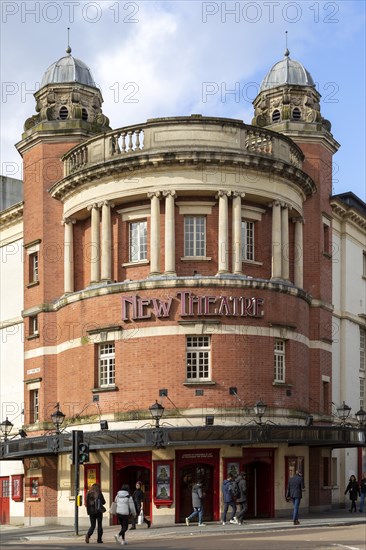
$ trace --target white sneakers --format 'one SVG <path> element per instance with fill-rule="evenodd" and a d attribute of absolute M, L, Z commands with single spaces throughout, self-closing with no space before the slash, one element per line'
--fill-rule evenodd
<path fill-rule="evenodd" d="M 235 517 L 228 522 L 231 524 L 238 524 L 238 521 L 236 517 Z"/>
<path fill-rule="evenodd" d="M 187 526 L 190 526 L 190 522 L 188 518 L 189 517 L 185 518 L 185 522 Z"/>
<path fill-rule="evenodd" d="M 121 536 L 119 535 L 115 535 L 114 537 L 117 544 L 126 545 L 127 545 L 127 541 L 123 540 Z"/>
<path fill-rule="evenodd" d="M 205 526 L 207 525 L 203 523 L 199 523 L 198 526 L 200 527 Z"/>

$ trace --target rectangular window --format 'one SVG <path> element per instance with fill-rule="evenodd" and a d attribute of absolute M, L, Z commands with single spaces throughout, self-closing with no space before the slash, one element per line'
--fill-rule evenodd
<path fill-rule="evenodd" d="M 338 484 L 338 466 L 337 457 L 332 457 L 332 468 L 331 472 L 332 480 L 332 486 L 337 486 Z"/>
<path fill-rule="evenodd" d="M 129 262 L 137 262 L 147 259 L 147 224 L 146 220 L 144 221 L 131 222 L 129 225 Z"/>
<path fill-rule="evenodd" d="M 254 222 L 242 220 L 241 228 L 242 232 L 242 260 L 255 260 L 254 251 Z"/>
<path fill-rule="evenodd" d="M 38 317 L 36 316 L 30 316 L 29 319 L 29 336 L 31 336 L 38 335 L 39 331 L 38 328 Z"/>
<path fill-rule="evenodd" d="M 210 380 L 210 336 L 188 336 L 186 342 L 186 377 L 188 381 Z"/>
<path fill-rule="evenodd" d="M 103 387 L 110 386 L 115 384 L 115 345 L 112 341 L 112 343 L 100 344 L 99 347 L 99 387 Z"/>
<path fill-rule="evenodd" d="M 329 457 L 324 457 L 322 458 L 323 462 L 323 486 L 328 487 L 330 484 L 330 462 Z"/>
<path fill-rule="evenodd" d="M 285 340 L 275 340 L 274 349 L 274 382 L 285 382 Z"/>
<path fill-rule="evenodd" d="M 366 252 L 363 252 L 363 277 L 365 277 L 366 279 Z"/>
<path fill-rule="evenodd" d="M 39 420 L 39 392 L 38 388 L 30 391 L 30 423 L 37 423 Z"/>
<path fill-rule="evenodd" d="M 323 253 L 327 255 L 331 255 L 331 232 L 330 221 L 323 218 Z"/>
<path fill-rule="evenodd" d="M 366 330 L 361 328 L 360 329 L 360 369 L 361 371 L 365 371 L 366 363 Z"/>
<path fill-rule="evenodd" d="M 365 378 L 361 377 L 360 378 L 360 408 L 366 409 L 365 408 L 365 404 L 366 406 L 365 399 Z"/>
<path fill-rule="evenodd" d="M 330 386 L 329 382 L 323 381 L 323 411 L 324 413 L 329 414 L 329 408 L 330 402 L 329 404 L 330 399 L 329 398 L 330 390 Z"/>
<path fill-rule="evenodd" d="M 39 271 L 38 256 L 38 252 L 34 252 L 29 255 L 29 283 L 39 282 Z"/>
<path fill-rule="evenodd" d="M 187 257 L 206 257 L 206 218 L 203 216 L 185 216 L 184 221 L 184 255 Z"/>

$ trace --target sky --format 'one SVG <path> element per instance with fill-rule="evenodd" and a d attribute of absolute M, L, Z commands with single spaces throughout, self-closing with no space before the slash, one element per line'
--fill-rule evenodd
<path fill-rule="evenodd" d="M 22 161 L 14 146 L 20 140 L 25 120 L 36 113 L 33 93 L 38 90 L 43 74 L 52 63 L 65 55 L 69 26 L 72 55 L 88 65 L 104 97 L 103 111 L 109 118 L 112 129 L 143 122 L 149 118 L 197 114 L 240 119 L 250 125 L 253 115 L 252 102 L 259 90 L 260 83 L 273 65 L 284 57 L 286 35 L 291 58 L 302 63 L 312 76 L 321 95 L 321 112 L 323 117 L 331 121 L 333 137 L 342 145 L 334 157 L 333 194 L 351 191 L 366 202 L 365 165 L 365 2 L 361 0 L 315 1 L 299 0 L 295 1 L 265 0 L 234 2 L 186 0 L 154 1 L 79 0 L 9 1 L 1 0 L 1 175 L 22 178 Z"/>

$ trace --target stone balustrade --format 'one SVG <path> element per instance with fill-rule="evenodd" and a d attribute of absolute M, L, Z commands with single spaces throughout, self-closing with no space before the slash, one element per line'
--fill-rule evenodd
<path fill-rule="evenodd" d="M 217 153 L 228 153 L 240 155 L 246 154 L 266 157 L 281 161 L 301 169 L 303 159 L 303 155 L 299 147 L 288 138 L 266 129 L 247 125 L 238 120 L 209 117 L 204 117 L 200 115 L 193 115 L 189 117 L 179 117 L 155 119 L 150 119 L 146 123 L 117 129 L 107 133 L 96 136 L 70 150 L 63 158 L 64 164 L 64 177 L 70 176 L 98 164 L 108 162 L 128 156 L 135 157 L 142 154 L 177 153 L 184 151 L 211 151 Z"/>

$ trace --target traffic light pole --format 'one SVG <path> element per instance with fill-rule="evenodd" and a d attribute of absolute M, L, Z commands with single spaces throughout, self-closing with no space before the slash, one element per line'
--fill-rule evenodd
<path fill-rule="evenodd" d="M 79 535 L 79 525 L 78 502 L 78 497 L 80 488 L 79 449 L 79 443 L 83 441 L 83 431 L 73 430 L 72 433 L 72 460 L 74 467 L 74 476 L 75 500 L 74 521 L 74 525 L 75 535 Z"/>

